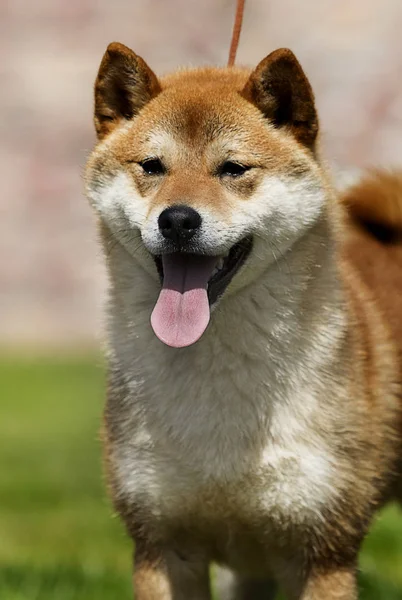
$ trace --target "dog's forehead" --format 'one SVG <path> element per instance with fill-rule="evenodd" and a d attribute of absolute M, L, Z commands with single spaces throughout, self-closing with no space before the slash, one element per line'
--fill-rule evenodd
<path fill-rule="evenodd" d="M 182 106 L 178 106 L 164 115 L 157 115 L 154 126 L 149 127 L 147 134 L 147 140 L 150 146 L 162 151 L 185 149 L 201 154 L 207 151 L 219 150 L 234 153 L 241 150 L 251 140 L 250 129 L 246 127 L 240 113 L 236 119 L 234 115 L 226 115 L 224 111 L 211 104 L 204 104 L 196 101 L 192 103 L 189 102 Z"/>
<path fill-rule="evenodd" d="M 262 116 L 257 109 L 242 97 L 241 92 L 245 76 L 241 78 L 223 78 L 204 76 L 178 78 L 164 87 L 161 93 L 146 106 L 137 120 L 135 128 L 139 139 L 157 140 L 169 136 L 174 140 L 201 148 L 214 142 L 245 144 L 266 125 Z"/>

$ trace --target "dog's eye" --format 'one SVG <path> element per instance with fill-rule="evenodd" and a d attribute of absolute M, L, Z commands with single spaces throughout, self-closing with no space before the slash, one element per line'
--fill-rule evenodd
<path fill-rule="evenodd" d="M 222 176 L 226 176 L 235 177 L 241 176 L 250 169 L 250 167 L 234 162 L 230 161 L 226 161 L 226 162 L 222 164 L 219 170 L 219 174 Z"/>
<path fill-rule="evenodd" d="M 154 158 L 150 158 L 152 159 L 147 159 L 141 162 L 140 165 L 146 174 L 150 175 L 160 175 L 165 173 L 165 168 L 163 164 L 160 159 Z"/>

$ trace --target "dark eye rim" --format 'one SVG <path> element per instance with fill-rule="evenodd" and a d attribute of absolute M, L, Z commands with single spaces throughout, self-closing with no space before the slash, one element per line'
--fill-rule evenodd
<path fill-rule="evenodd" d="M 148 158 L 138 163 L 142 168 L 145 174 L 149 176 L 157 176 L 162 175 L 166 173 L 166 169 L 163 163 L 160 158 L 155 157 L 151 157 L 153 158 Z"/>
<path fill-rule="evenodd" d="M 218 173 L 220 177 L 229 177 L 234 178 L 243 176 L 247 172 L 253 167 L 235 161 L 227 160 L 219 166 Z"/>

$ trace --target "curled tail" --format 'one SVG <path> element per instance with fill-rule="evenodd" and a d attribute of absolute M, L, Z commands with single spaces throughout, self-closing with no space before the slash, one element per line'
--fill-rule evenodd
<path fill-rule="evenodd" d="M 344 193 L 342 201 L 346 207 L 351 218 L 354 222 L 379 241 L 385 244 L 402 244 L 402 172 L 389 172 L 376 170 L 368 173 L 358 183 L 351 187 Z"/>

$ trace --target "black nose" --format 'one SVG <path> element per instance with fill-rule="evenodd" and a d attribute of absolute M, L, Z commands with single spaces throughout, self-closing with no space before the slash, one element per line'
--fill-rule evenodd
<path fill-rule="evenodd" d="M 200 214 L 192 208 L 184 205 L 176 205 L 166 209 L 159 215 L 158 222 L 159 230 L 165 238 L 171 240 L 180 246 L 190 240 L 195 234 L 200 227 L 202 220 Z"/>

